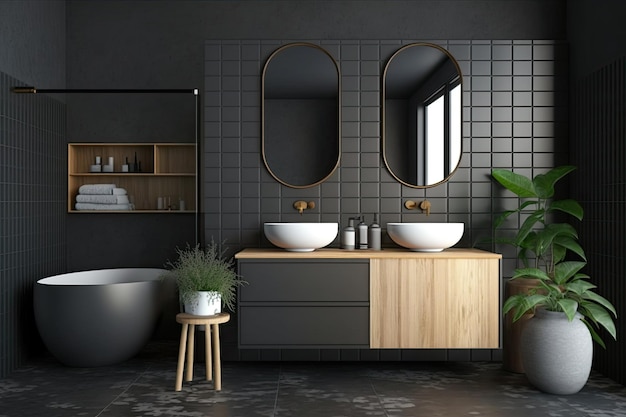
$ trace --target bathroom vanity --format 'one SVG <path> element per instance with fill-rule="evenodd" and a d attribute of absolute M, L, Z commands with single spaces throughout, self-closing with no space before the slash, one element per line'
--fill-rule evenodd
<path fill-rule="evenodd" d="M 414 252 L 400 248 L 386 248 L 380 251 L 360 250 L 321 249 L 311 252 L 291 252 L 272 249 L 245 249 L 235 255 L 239 272 L 249 284 L 240 288 L 238 295 L 239 347 L 244 348 L 438 348 L 444 349 L 465 348 L 500 348 L 500 269 L 501 255 L 476 249 L 447 249 L 441 252 Z"/>

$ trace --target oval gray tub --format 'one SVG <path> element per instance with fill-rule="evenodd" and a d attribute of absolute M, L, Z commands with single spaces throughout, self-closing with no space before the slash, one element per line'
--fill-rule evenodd
<path fill-rule="evenodd" d="M 148 268 L 119 268 L 76 272 L 49 277 L 37 281 L 34 290 L 34 310 L 37 327 L 43 341 L 50 353 L 65 365 L 79 367 L 92 367 L 109 365 L 122 362 L 134 356 L 146 345 L 155 329 L 160 312 L 160 297 L 161 277 L 168 272 L 164 269 Z"/>

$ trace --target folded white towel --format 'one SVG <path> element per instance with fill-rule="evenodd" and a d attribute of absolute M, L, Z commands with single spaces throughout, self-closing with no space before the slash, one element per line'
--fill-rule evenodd
<path fill-rule="evenodd" d="M 129 199 L 127 195 L 104 195 L 84 194 L 80 194 L 76 196 L 76 203 L 85 203 L 108 204 L 129 204 Z"/>
<path fill-rule="evenodd" d="M 75 207 L 77 211 L 78 210 L 98 210 L 103 211 L 124 210 L 131 210 L 131 204 L 107 204 L 85 203 L 76 203 Z"/>
<path fill-rule="evenodd" d="M 112 194 L 115 195 L 125 195 L 127 194 L 127 190 L 123 188 L 115 188 L 112 190 Z"/>
<path fill-rule="evenodd" d="M 105 195 L 109 195 L 113 194 L 113 189 L 117 188 L 115 184 L 83 184 L 79 189 L 79 194 L 88 194 Z"/>

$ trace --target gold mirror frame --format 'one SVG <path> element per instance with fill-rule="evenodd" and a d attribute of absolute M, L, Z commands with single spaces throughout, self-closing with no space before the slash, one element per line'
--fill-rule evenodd
<path fill-rule="evenodd" d="M 262 156 L 264 164 L 270 175 L 278 182 L 288 187 L 295 188 L 309 188 L 321 184 L 334 174 L 339 165 L 341 156 L 341 78 L 339 66 L 330 53 L 320 46 L 315 44 L 303 42 L 296 42 L 283 45 L 274 51 L 268 58 L 263 68 L 262 74 L 261 97 L 261 120 L 262 126 L 261 130 L 262 152 Z M 336 90 L 335 97 L 337 106 L 336 113 L 336 148 L 337 156 L 336 161 L 328 161 L 326 165 L 333 165 L 326 174 L 313 182 L 304 184 L 297 184 L 291 183 L 288 179 L 282 178 L 271 168 L 267 155 L 267 139 L 266 135 L 267 123 L 267 113 L 266 104 L 267 88 L 266 84 L 268 69 L 273 60 L 280 54 L 286 50 L 295 47 L 301 47 L 312 48 L 319 52 L 323 52 L 333 65 L 336 72 Z"/>
<path fill-rule="evenodd" d="M 439 45 L 423 42 L 418 42 L 405 45 L 392 54 L 384 68 L 382 81 L 381 116 L 381 140 L 383 160 L 386 167 L 391 176 L 400 183 L 406 186 L 413 188 L 424 189 L 434 187 L 447 182 L 456 171 L 459 168 L 463 153 L 463 93 L 462 89 L 463 81 L 462 73 L 459 64 L 449 51 Z M 460 114 L 459 139 L 459 157 L 454 168 L 450 168 L 449 172 L 445 175 L 443 179 L 434 183 L 422 185 L 409 183 L 407 180 L 401 178 L 395 173 L 390 164 L 387 155 L 387 140 L 386 136 L 387 124 L 386 116 L 387 106 L 386 102 L 387 98 L 387 78 L 390 65 L 394 59 L 407 50 L 415 47 L 428 47 L 433 48 L 443 53 L 455 67 L 458 77 L 458 84 L 461 89 L 459 107 Z M 449 127 L 445 129 L 449 130 Z"/>

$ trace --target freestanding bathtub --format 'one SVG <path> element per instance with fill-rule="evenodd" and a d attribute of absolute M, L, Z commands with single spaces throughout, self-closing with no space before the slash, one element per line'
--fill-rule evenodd
<path fill-rule="evenodd" d="M 122 362 L 134 356 L 146 345 L 154 330 L 160 314 L 160 299 L 161 277 L 168 272 L 164 269 L 148 268 L 121 268 L 86 271 L 63 274 L 42 279 L 37 282 L 34 289 L 34 310 L 37 327 L 44 343 L 52 355 L 65 365 L 79 367 L 91 367 L 109 365 Z"/>

